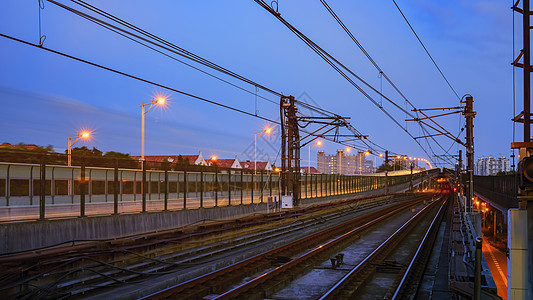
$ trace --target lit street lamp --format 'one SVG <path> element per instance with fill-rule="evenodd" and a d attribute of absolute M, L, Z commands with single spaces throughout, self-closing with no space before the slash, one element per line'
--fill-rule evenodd
<path fill-rule="evenodd" d="M 86 139 L 90 138 L 90 132 L 88 131 L 79 131 L 77 135 L 74 138 L 74 142 L 72 142 L 72 137 L 68 137 L 68 161 L 67 165 L 70 166 L 71 166 L 72 147 L 78 140 L 79 138 Z"/>
<path fill-rule="evenodd" d="M 339 157 L 339 174 L 342 174 L 342 156 L 345 150 L 345 152 L 350 152 L 351 150 L 352 149 L 348 147 L 343 150 L 340 150 Z"/>
<path fill-rule="evenodd" d="M 372 151 L 368 150 L 364 152 L 365 156 L 369 156 L 371 153 L 371 152 Z M 364 159 L 366 165 L 366 157 Z M 363 165 L 362 167 L 364 168 L 366 166 Z"/>
<path fill-rule="evenodd" d="M 269 134 L 272 132 L 272 128 L 268 127 L 264 128 L 266 129 L 261 130 L 259 136 L 257 136 L 257 133 L 259 132 L 254 132 L 254 175 L 256 175 L 257 163 L 257 138 L 259 137 L 264 133 Z"/>
<path fill-rule="evenodd" d="M 142 148 L 141 155 L 141 161 L 144 162 L 144 146 L 145 126 L 145 115 L 152 107 L 155 104 L 162 106 L 164 106 L 166 102 L 166 98 L 161 96 L 160 96 L 156 98 L 153 98 L 151 102 L 145 104 L 143 101 L 141 104 L 142 112 L 142 116 L 141 127 L 142 127 L 141 131 L 142 139 L 141 143 Z M 148 109 L 145 111 L 145 105 L 149 105 Z"/>
<path fill-rule="evenodd" d="M 432 169 L 432 165 L 431 162 L 424 158 L 422 158 L 412 157 L 408 158 L 416 161 L 419 160 L 425 162 L 428 166 L 429 164 L 429 168 Z"/>
<path fill-rule="evenodd" d="M 316 146 L 320 146 L 322 145 L 322 141 L 318 140 L 317 142 L 313 144 L 314 145 L 309 144 L 309 162 L 308 169 L 308 173 L 310 173 L 311 169 L 310 171 L 311 165 L 311 156 L 310 158 L 311 153 L 310 152 L 311 152 L 311 148 Z M 318 168 L 318 165 L 317 166 Z"/>

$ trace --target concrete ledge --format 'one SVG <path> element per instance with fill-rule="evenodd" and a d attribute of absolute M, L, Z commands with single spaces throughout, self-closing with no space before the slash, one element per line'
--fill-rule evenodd
<path fill-rule="evenodd" d="M 71 241 L 82 240 L 111 239 L 131 235 L 179 227 L 205 220 L 234 218 L 245 215 L 266 211 L 266 204 L 260 204 L 216 207 L 185 210 L 141 213 L 134 214 L 105 216 L 52 220 L 0 224 L 0 254 L 30 250 L 54 245 Z"/>
<path fill-rule="evenodd" d="M 181 210 L 140 213 L 65 219 L 54 219 L 50 220 L 0 224 L 0 254 L 5 254 L 13 252 L 26 251 L 73 241 L 92 240 L 103 240 L 181 227 L 204 220 L 212 220 L 231 219 L 253 214 L 266 212 L 266 203 Z M 323 203 L 345 199 L 366 197 L 385 193 L 384 188 L 366 192 L 307 199 L 302 199 L 302 205 L 305 206 L 317 203 Z M 389 187 L 389 192 L 401 192 L 409 188 L 409 183 Z M 421 181 L 414 181 L 415 186 Z"/>

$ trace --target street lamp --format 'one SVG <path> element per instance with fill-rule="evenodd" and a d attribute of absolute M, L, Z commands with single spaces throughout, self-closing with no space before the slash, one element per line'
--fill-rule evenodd
<path fill-rule="evenodd" d="M 339 174 L 342 174 L 342 156 L 344 152 L 350 152 L 351 150 L 351 148 L 347 147 L 346 148 L 342 150 L 338 150 L 339 154 Z"/>
<path fill-rule="evenodd" d="M 254 175 L 256 175 L 257 163 L 257 138 L 261 136 L 264 133 L 269 134 L 272 132 L 272 128 L 268 127 L 265 128 L 259 132 L 254 132 Z M 257 133 L 260 133 L 258 137 L 257 134 Z"/>
<path fill-rule="evenodd" d="M 311 153 L 310 152 L 311 152 L 311 148 L 316 146 L 320 146 L 322 145 L 322 141 L 318 140 L 317 142 L 313 144 L 314 145 L 309 144 L 309 152 L 308 151 L 309 158 L 308 173 L 310 173 L 311 163 L 311 156 L 310 158 Z M 318 165 L 317 166 L 318 168 Z"/>
<path fill-rule="evenodd" d="M 368 150 L 364 152 L 365 154 L 365 156 L 368 156 L 372 153 L 370 152 L 372 151 Z M 366 168 L 363 163 L 363 169 L 367 169 Z M 366 165 L 366 157 L 364 159 Z M 374 165 L 375 163 L 375 156 L 374 158 Z"/>
<path fill-rule="evenodd" d="M 141 131 L 142 138 L 141 145 L 142 149 L 141 154 L 141 160 L 143 163 L 145 159 L 144 152 L 145 121 L 145 114 L 151 109 L 154 104 L 161 106 L 164 106 L 166 103 L 166 98 L 162 96 L 158 96 L 158 97 L 153 98 L 151 102 L 150 103 L 146 103 L 142 102 L 141 105 L 142 112 L 141 117 L 142 115 L 141 128 L 142 126 Z M 150 105 L 146 111 L 145 108 L 146 105 Z"/>
<path fill-rule="evenodd" d="M 69 136 L 68 139 L 68 161 L 67 165 L 70 166 L 71 166 L 72 147 L 80 138 L 85 139 L 89 139 L 91 134 L 89 131 L 79 131 L 77 135 L 74 138 L 74 142 L 72 142 L 72 137 Z"/>
<path fill-rule="evenodd" d="M 413 158 L 409 158 L 414 160 L 416 160 L 414 161 L 419 160 L 425 162 L 428 166 L 429 164 L 430 169 L 432 169 L 432 165 L 431 162 L 424 158 L 420 158 L 414 157 Z"/>

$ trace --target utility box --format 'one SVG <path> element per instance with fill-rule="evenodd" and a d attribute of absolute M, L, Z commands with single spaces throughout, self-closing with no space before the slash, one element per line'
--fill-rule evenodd
<path fill-rule="evenodd" d="M 293 197 L 291 196 L 282 196 L 282 206 L 280 206 L 284 209 L 289 209 L 293 208 Z"/>

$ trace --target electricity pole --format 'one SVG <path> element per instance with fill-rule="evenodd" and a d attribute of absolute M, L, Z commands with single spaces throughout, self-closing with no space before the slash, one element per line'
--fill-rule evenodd
<path fill-rule="evenodd" d="M 467 200 L 465 204 L 468 212 L 472 213 L 472 197 L 474 196 L 473 181 L 474 157 L 474 153 L 473 120 L 476 114 L 473 109 L 473 96 L 466 96 L 466 105 L 463 114 L 466 120 L 466 144 L 467 172 L 468 179 L 467 180 Z"/>
<path fill-rule="evenodd" d="M 523 1 L 522 8 L 518 8 L 519 0 L 512 6 L 513 10 L 523 15 L 523 48 L 518 56 L 513 62 L 513 66 L 523 68 L 523 111 L 513 119 L 514 122 L 523 123 L 523 142 L 512 143 L 511 148 L 519 150 L 518 184 L 519 188 L 517 197 L 519 204 L 519 209 L 510 209 L 508 222 L 510 236 L 508 238 L 509 255 L 511 266 L 516 266 L 509 269 L 508 297 L 515 299 L 533 299 L 533 285 L 532 280 L 533 274 L 533 180 L 531 172 L 533 165 L 533 143 L 531 143 L 531 112 L 530 101 L 531 97 L 530 35 L 530 0 Z M 523 63 L 518 62 L 523 56 Z"/>

